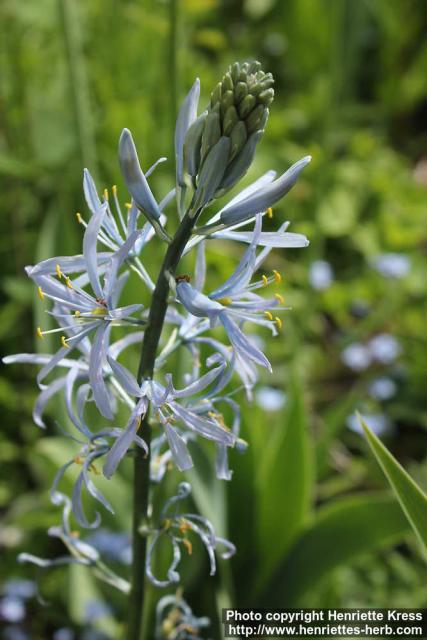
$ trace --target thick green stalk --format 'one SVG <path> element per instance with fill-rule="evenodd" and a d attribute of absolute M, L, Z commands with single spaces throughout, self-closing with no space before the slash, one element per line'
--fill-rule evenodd
<path fill-rule="evenodd" d="M 147 519 L 147 512 L 149 501 L 149 485 L 150 453 L 146 457 L 142 450 L 137 448 L 135 457 L 134 470 L 133 527 L 133 558 L 129 607 L 127 640 L 145 640 L 143 628 L 144 607 L 145 567 L 147 544 L 147 537 L 142 530 Z M 195 220 L 186 214 L 182 220 L 178 229 L 166 253 L 152 298 L 147 327 L 144 336 L 138 375 L 139 381 L 153 376 L 155 360 L 166 313 L 168 304 L 169 286 L 168 274 L 174 275 L 183 251 L 191 235 Z M 148 413 L 144 417 L 141 427 L 142 436 L 150 447 L 151 432 Z"/>

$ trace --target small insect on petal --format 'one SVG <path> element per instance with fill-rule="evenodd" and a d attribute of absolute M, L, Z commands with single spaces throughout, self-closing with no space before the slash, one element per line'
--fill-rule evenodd
<path fill-rule="evenodd" d="M 280 273 L 276 270 L 273 270 L 274 278 L 276 283 L 281 283 L 282 279 L 282 277 Z"/>

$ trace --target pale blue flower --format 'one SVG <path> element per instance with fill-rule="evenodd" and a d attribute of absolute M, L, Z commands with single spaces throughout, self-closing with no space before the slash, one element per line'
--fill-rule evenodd
<path fill-rule="evenodd" d="M 411 266 L 410 260 L 406 255 L 398 253 L 384 253 L 375 257 L 373 262 L 375 269 L 385 277 L 387 278 L 398 279 L 405 277 L 409 273 Z"/>
<path fill-rule="evenodd" d="M 119 275 L 119 270 L 141 232 L 136 230 L 109 260 L 105 273 L 103 285 L 100 280 L 97 256 L 97 239 L 100 227 L 107 211 L 105 203 L 91 219 L 85 231 L 83 242 L 83 254 L 85 259 L 87 275 L 74 280 L 57 268 L 58 280 L 51 275 L 40 275 L 37 266 L 27 268 L 27 273 L 37 284 L 40 297 L 51 299 L 55 305 L 51 313 L 61 326 L 54 331 L 63 332 L 62 347 L 42 369 L 38 376 L 39 384 L 52 369 L 88 336 L 94 332 L 94 336 L 89 359 L 89 379 L 97 407 L 105 418 L 112 419 L 113 415 L 108 394 L 102 374 L 109 339 L 110 327 L 132 321 L 131 315 L 142 309 L 143 305 L 133 304 L 123 307 L 116 306 L 123 284 L 123 279 Z M 83 287 L 86 283 L 88 278 L 94 295 L 89 294 Z M 43 331 L 39 329 L 39 336 L 43 337 Z"/>
<path fill-rule="evenodd" d="M 85 197 L 91 216 L 95 216 L 102 206 L 106 206 L 106 214 L 102 219 L 98 235 L 98 241 L 113 252 L 117 252 L 120 248 L 137 230 L 137 225 L 140 212 L 134 201 L 127 203 L 127 215 L 125 219 L 117 194 L 117 189 L 114 185 L 112 189 L 115 215 L 106 189 L 103 200 L 100 199 L 95 184 L 89 171 L 85 168 L 83 183 Z M 154 290 L 154 284 L 145 267 L 139 259 L 140 252 L 155 235 L 155 230 L 150 222 L 145 222 L 134 244 L 130 249 L 126 259 L 130 266 L 148 286 L 150 290 Z M 163 213 L 164 209 L 173 198 L 176 190 L 172 189 L 159 204 L 159 209 L 162 213 L 159 220 L 163 226 L 166 221 L 166 217 Z M 161 158 L 144 174 L 147 178 L 160 163 L 167 159 Z M 67 264 L 62 265 L 59 261 L 61 268 L 67 273 L 73 272 L 72 268 L 67 268 Z M 77 214 L 78 220 L 83 226 L 88 227 L 81 214 Z M 98 254 L 98 264 L 104 264 L 103 254 Z"/>
<path fill-rule="evenodd" d="M 229 559 L 235 552 L 235 546 L 229 541 L 217 536 L 211 523 L 204 517 L 194 514 L 177 512 L 177 503 L 187 498 L 191 492 L 191 487 L 188 483 L 184 482 L 179 485 L 177 494 L 166 501 L 160 515 L 160 527 L 156 529 L 148 547 L 146 566 L 146 574 L 150 581 L 157 587 L 166 587 L 178 582 L 180 578 L 177 568 L 181 560 L 181 547 L 184 546 L 190 555 L 192 551 L 192 544 L 188 536 L 189 531 L 195 533 L 204 545 L 208 553 L 210 564 L 210 575 L 214 575 L 216 571 L 216 564 L 215 553 L 219 545 L 225 549 L 221 554 L 222 559 Z M 169 539 L 172 547 L 173 557 L 166 579 L 160 580 L 154 576 L 152 567 L 154 554 L 158 543 L 164 538 Z"/>
<path fill-rule="evenodd" d="M 88 536 L 86 540 L 90 545 L 97 549 L 100 554 L 107 560 L 114 561 L 127 565 L 131 565 L 132 553 L 131 538 L 129 534 L 117 532 L 104 528 L 100 528 Z"/>
<path fill-rule="evenodd" d="M 158 602 L 156 609 L 156 640 L 201 640 L 199 633 L 200 630 L 209 626 L 211 621 L 206 617 L 196 617 L 189 606 L 180 595 L 171 595 L 163 596 Z"/>
<path fill-rule="evenodd" d="M 372 361 L 372 357 L 370 349 L 361 343 L 352 343 L 343 350 L 341 354 L 341 360 L 350 368 L 358 372 L 362 371 L 368 368 Z"/>
<path fill-rule="evenodd" d="M 369 413 L 364 413 L 362 417 L 372 431 L 379 436 L 385 433 L 390 429 L 391 425 L 389 418 L 383 414 Z M 354 413 L 347 418 L 346 423 L 349 429 L 357 433 L 364 435 L 359 419 Z"/>
<path fill-rule="evenodd" d="M 0 599 L 0 619 L 7 622 L 12 623 L 17 623 L 22 621 L 25 617 L 26 613 L 26 609 L 24 601 L 22 599 L 15 596 L 7 596 Z"/>
<path fill-rule="evenodd" d="M 383 364 L 390 364 L 401 354 L 401 346 L 398 340 L 393 336 L 387 333 L 383 333 L 377 335 L 369 341 L 369 348 L 372 358 Z"/>
<path fill-rule="evenodd" d="M 286 394 L 282 390 L 269 386 L 262 386 L 257 389 L 255 396 L 256 402 L 259 407 L 264 410 L 270 412 L 276 412 L 283 408 L 287 400 Z"/>
<path fill-rule="evenodd" d="M 69 552 L 69 555 L 60 556 L 54 559 L 46 559 L 26 553 L 21 553 L 18 557 L 18 561 L 24 563 L 28 562 L 35 565 L 43 570 L 59 566 L 71 564 L 77 564 L 92 567 L 96 567 L 96 576 L 124 593 L 129 593 L 130 586 L 125 580 L 118 576 L 108 567 L 101 561 L 99 552 L 87 542 L 81 540 L 74 530 L 71 528 L 70 519 L 72 511 L 72 504 L 70 499 L 62 493 L 56 491 L 51 494 L 52 500 L 56 505 L 62 507 L 62 516 L 61 525 L 50 527 L 48 531 L 48 535 L 61 540 Z"/>
<path fill-rule="evenodd" d="M 381 401 L 388 400 L 392 398 L 396 393 L 397 388 L 396 384 L 392 379 L 385 377 L 381 377 L 372 381 L 369 386 L 369 394 L 375 399 Z"/>
<path fill-rule="evenodd" d="M 11 578 L 4 583 L 2 590 L 2 594 L 12 597 L 19 598 L 23 600 L 29 599 L 35 596 L 37 591 L 36 585 L 33 580 L 18 578 Z"/>
<path fill-rule="evenodd" d="M 214 419 L 197 415 L 192 406 L 185 407 L 176 401 L 189 398 L 202 392 L 224 372 L 225 363 L 220 364 L 195 381 L 180 390 L 174 388 L 171 375 L 166 375 L 167 383 L 166 387 L 153 380 L 144 380 L 140 386 L 135 377 L 125 367 L 109 356 L 108 360 L 118 381 L 128 394 L 138 399 L 126 426 L 108 454 L 103 470 L 105 476 L 110 478 L 136 437 L 142 419 L 151 403 L 153 413 L 162 425 L 169 444 L 174 462 L 181 471 L 188 469 L 193 466 L 192 459 L 189 453 L 186 442 L 173 426 L 175 422 L 180 423 L 193 432 L 209 440 L 229 446 L 233 446 L 235 442 L 235 437 Z"/>
<path fill-rule="evenodd" d="M 324 260 L 317 260 L 310 264 L 309 271 L 309 281 L 311 285 L 314 289 L 322 291 L 328 289 L 331 285 L 334 279 L 334 274 L 330 263 Z"/>
<path fill-rule="evenodd" d="M 208 295 L 202 293 L 188 282 L 186 278 L 177 277 L 176 291 L 178 299 L 189 313 L 198 318 L 208 318 L 211 328 L 220 322 L 226 331 L 231 344 L 237 356 L 242 359 L 250 360 L 266 368 L 271 372 L 271 365 L 260 349 L 243 333 L 238 323 L 250 322 L 269 328 L 275 336 L 277 332 L 276 325 L 281 326 L 281 321 L 278 317 L 274 318 L 271 311 L 283 303 L 283 298 L 278 294 L 273 298 L 265 299 L 254 292 L 265 287 L 275 281 L 280 282 L 282 278 L 277 271 L 271 277 L 264 276 L 258 281 L 251 283 L 252 276 L 261 265 L 270 251 L 270 247 L 265 247 L 257 258 L 256 252 L 259 236 L 261 232 L 262 218 L 258 214 L 251 243 L 245 252 L 238 266 L 226 282 Z"/>

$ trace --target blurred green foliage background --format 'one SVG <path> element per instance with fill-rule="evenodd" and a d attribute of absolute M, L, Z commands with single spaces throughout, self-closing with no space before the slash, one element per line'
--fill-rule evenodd
<path fill-rule="evenodd" d="M 34 327 L 48 322 L 33 289 L 23 274 L 24 266 L 51 255 L 79 253 L 82 234 L 74 213 L 83 210 L 82 167 L 88 166 L 101 188 L 117 183 L 124 202 L 127 198 L 117 169 L 117 139 L 124 125 L 132 130 L 146 168 L 162 154 L 171 158 L 175 109 L 197 75 L 202 79 L 202 103 L 233 60 L 258 59 L 276 78 L 276 96 L 265 135 L 245 184 L 271 167 L 282 173 L 296 159 L 311 152 L 314 160 L 292 192 L 275 209 L 271 229 L 290 218 L 292 231 L 305 233 L 311 240 L 309 249 L 273 253 L 268 266 L 282 271 L 288 311 L 280 338 L 265 336 L 275 372 L 271 380 L 266 373 L 253 406 L 243 403 L 243 435 L 251 445 L 245 456 L 233 456 L 234 477 L 230 485 L 213 481 L 208 463 L 202 476 L 191 473 L 197 506 L 238 546 L 238 555 L 213 579 L 207 579 L 206 557 L 195 552 L 184 576 L 185 594 L 196 613 L 214 618 L 209 637 L 220 638 L 216 607 L 231 602 L 238 606 L 427 606 L 427 590 L 422 553 L 363 438 L 348 426 L 356 409 L 368 416 L 391 451 L 425 490 L 427 486 L 427 335 L 426 331 L 427 291 L 427 17 L 424 0 L 148 0 L 3 0 L 0 6 L 0 169 L 1 281 L 0 336 L 3 354 L 55 347 L 56 341 L 35 344 Z M 35 579 L 34 567 L 16 565 L 16 555 L 23 550 L 51 558 L 61 553 L 60 544 L 46 537 L 46 530 L 59 516 L 46 494 L 56 468 L 71 455 L 72 443 L 56 435 L 53 418 L 47 433 L 40 433 L 30 419 L 36 393 L 35 370 L 27 366 L 3 367 L 0 379 L 2 426 L 0 433 L 1 581 L 5 590 L 11 578 Z M 127 607 L 123 599 L 75 569 L 56 570 L 42 578 L 42 591 L 52 604 L 46 607 L 29 597 L 24 618 L 18 625 L 2 620 L 4 638 L 19 627 L 33 640 L 52 638 L 59 628 L 72 628 L 79 639 L 88 627 L 116 636 Z M 130 471 L 125 465 L 121 476 L 102 488 L 118 509 L 117 519 L 103 519 L 110 529 L 127 530 L 130 522 Z M 236 265 L 237 249 L 225 243 L 209 253 L 212 279 L 221 279 Z M 167 162 L 152 177 L 155 193 L 165 194 L 173 180 L 173 162 Z M 150 273 L 155 273 L 159 257 L 153 250 L 146 258 Z M 107 602 L 109 610 L 88 610 L 87 602 Z M 378 258 L 391 253 L 392 275 Z M 52 406 L 51 417 L 60 417 L 62 408 Z M 171 474 L 169 490 L 176 486 L 177 475 Z M 135 281 L 133 297 L 140 295 Z"/>

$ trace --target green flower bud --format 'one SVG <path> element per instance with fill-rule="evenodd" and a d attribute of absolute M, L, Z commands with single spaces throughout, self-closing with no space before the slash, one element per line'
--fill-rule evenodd
<path fill-rule="evenodd" d="M 261 138 L 268 116 L 268 108 L 274 98 L 273 79 L 271 73 L 263 73 L 260 62 L 234 63 L 214 89 L 212 93 L 206 117 L 197 119 L 189 128 L 184 147 L 184 156 L 185 170 L 191 179 L 193 186 L 197 186 L 199 193 L 198 204 L 207 198 L 200 198 L 202 176 L 206 175 L 203 168 L 210 151 L 215 147 L 220 139 L 229 139 L 229 145 L 222 144 L 222 157 L 224 157 L 224 149 L 229 149 L 222 179 L 213 197 L 217 197 L 233 186 L 247 171 L 253 159 L 256 146 Z M 211 181 L 211 185 L 216 181 Z"/>

